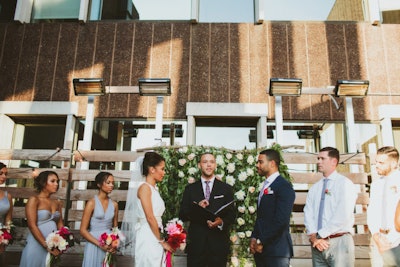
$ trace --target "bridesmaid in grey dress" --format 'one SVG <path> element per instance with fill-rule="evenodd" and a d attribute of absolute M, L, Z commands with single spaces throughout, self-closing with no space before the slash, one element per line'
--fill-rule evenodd
<path fill-rule="evenodd" d="M 116 202 L 110 199 L 108 195 L 111 193 L 114 187 L 114 178 L 112 174 L 107 172 L 101 172 L 95 176 L 95 182 L 99 189 L 98 194 L 87 202 L 84 210 L 80 228 L 80 232 L 83 238 L 87 239 L 84 252 L 83 267 L 101 267 L 107 251 L 108 252 L 114 253 L 116 252 L 111 246 L 105 245 L 102 246 L 99 241 L 100 236 L 104 233 L 110 233 L 112 228 L 118 226 L 118 206 Z"/>
<path fill-rule="evenodd" d="M 59 179 L 57 173 L 50 171 L 45 171 L 40 173 L 38 177 L 34 179 L 34 185 L 37 190 L 38 194 L 29 198 L 25 208 L 28 226 L 30 232 L 27 238 L 27 243 L 22 253 L 20 267 L 44 267 L 46 262 L 46 255 L 49 252 L 55 256 L 57 256 L 61 253 L 57 250 L 51 250 L 47 249 L 46 240 L 47 235 L 63 227 L 63 222 L 61 213 L 62 205 L 58 200 L 50 198 L 50 196 L 58 191 L 59 183 Z"/>
<path fill-rule="evenodd" d="M 12 221 L 12 213 L 13 207 L 11 195 L 6 191 L 4 191 L 0 190 L 0 224 L 7 226 L 11 225 Z M 0 163 L 0 185 L 5 183 L 6 181 L 7 172 L 7 168 L 5 164 L 1 162 Z M 5 260 L 4 253 L 6 246 L 2 244 L 1 246 L 0 244 L 0 266 L 5 266 Z"/>
<path fill-rule="evenodd" d="M 12 221 L 12 213 L 13 209 L 12 198 L 10 194 L 9 195 L 7 191 L 4 191 L 0 190 L 0 223 L 3 225 L 10 225 Z M 7 172 L 7 168 L 5 164 L 1 162 L 0 163 L 0 185 L 4 184 L 6 181 Z"/>

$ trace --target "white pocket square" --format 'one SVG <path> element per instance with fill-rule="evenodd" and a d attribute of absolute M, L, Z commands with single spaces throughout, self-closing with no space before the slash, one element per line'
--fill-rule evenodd
<path fill-rule="evenodd" d="M 214 199 L 223 198 L 225 196 L 223 195 L 217 195 L 219 196 L 214 196 Z"/>

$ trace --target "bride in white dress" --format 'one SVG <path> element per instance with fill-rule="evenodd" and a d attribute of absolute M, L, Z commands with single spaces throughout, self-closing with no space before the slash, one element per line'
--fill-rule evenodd
<path fill-rule="evenodd" d="M 140 158 L 137 162 L 140 176 L 140 167 L 142 167 L 142 173 L 145 178 L 144 182 L 134 175 L 133 179 L 139 187 L 134 186 L 129 188 L 122 227 L 122 231 L 127 236 L 125 245 L 124 254 L 129 255 L 133 255 L 135 260 L 135 267 L 158 267 L 164 265 L 164 250 L 173 251 L 169 244 L 163 240 L 160 232 L 163 227 L 161 217 L 165 209 L 165 205 L 156 187 L 156 182 L 161 182 L 165 173 L 165 161 L 163 157 L 154 152 L 147 152 L 143 159 L 143 164 Z"/>

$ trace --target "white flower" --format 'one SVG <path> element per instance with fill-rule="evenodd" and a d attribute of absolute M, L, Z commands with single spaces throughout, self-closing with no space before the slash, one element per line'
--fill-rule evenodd
<path fill-rule="evenodd" d="M 240 216 L 237 220 L 238 225 L 241 226 L 245 224 L 245 220 L 242 218 Z"/>
<path fill-rule="evenodd" d="M 238 232 L 237 234 L 239 238 L 243 238 L 241 239 L 245 238 L 245 233 L 243 232 Z"/>
<path fill-rule="evenodd" d="M 232 256 L 231 258 L 231 262 L 232 266 L 237 267 L 239 266 L 239 260 L 236 256 Z"/>
<path fill-rule="evenodd" d="M 233 163 L 229 163 L 227 166 L 228 173 L 233 173 L 235 170 L 235 164 Z"/>
<path fill-rule="evenodd" d="M 243 160 L 243 154 L 239 153 L 237 154 L 236 155 L 237 159 L 242 160 Z"/>
<path fill-rule="evenodd" d="M 248 176 L 253 176 L 254 174 L 254 170 L 250 168 L 249 169 L 248 167 L 246 171 Z"/>
<path fill-rule="evenodd" d="M 188 173 L 191 175 L 194 175 L 197 171 L 197 169 L 193 167 L 192 167 L 188 169 Z"/>
<path fill-rule="evenodd" d="M 228 153 L 225 155 L 228 160 L 230 160 L 232 158 L 232 154 L 230 153 Z"/>
<path fill-rule="evenodd" d="M 223 155 L 217 155 L 216 160 L 217 165 L 224 165 L 224 160 L 222 156 Z"/>
<path fill-rule="evenodd" d="M 254 162 L 254 157 L 251 155 L 249 155 L 247 159 L 247 163 L 249 164 L 253 164 Z"/>
<path fill-rule="evenodd" d="M 184 173 L 183 171 L 179 171 L 178 174 L 179 177 L 182 178 L 186 175 Z"/>
<path fill-rule="evenodd" d="M 251 215 L 252 214 L 256 211 L 256 210 L 254 206 L 249 206 L 248 209 Z"/>
<path fill-rule="evenodd" d="M 180 166 L 184 166 L 186 164 L 186 160 L 184 159 L 179 159 L 178 162 Z"/>
<path fill-rule="evenodd" d="M 67 250 L 66 249 L 68 244 L 65 239 L 64 239 L 60 240 L 60 241 L 58 245 L 58 249 L 61 251 Z"/>
<path fill-rule="evenodd" d="M 226 183 L 232 186 L 235 184 L 235 180 L 233 176 L 229 175 L 227 176 L 226 177 Z"/>
<path fill-rule="evenodd" d="M 244 206 L 240 206 L 239 205 L 238 210 L 240 213 L 244 213 L 245 211 L 245 207 Z"/>
<path fill-rule="evenodd" d="M 187 153 L 188 149 L 189 148 L 185 146 L 185 147 L 180 148 L 179 151 L 179 152 L 183 153 Z"/>
<path fill-rule="evenodd" d="M 245 194 L 246 193 L 242 190 L 240 190 L 236 192 L 235 195 L 238 200 L 244 200 Z"/>
<path fill-rule="evenodd" d="M 195 154 L 194 153 L 190 153 L 192 154 L 189 154 L 187 158 L 191 161 L 195 158 Z"/>
<path fill-rule="evenodd" d="M 223 173 L 215 175 L 218 176 L 220 179 L 221 181 L 222 179 L 225 175 L 226 174 Z"/>
<path fill-rule="evenodd" d="M 238 176 L 239 181 L 243 181 L 242 182 L 246 180 L 247 178 L 247 173 L 245 172 L 241 172 Z"/>
<path fill-rule="evenodd" d="M 252 231 L 246 231 L 245 233 L 246 237 L 251 237 Z"/>
<path fill-rule="evenodd" d="M 250 186 L 248 189 L 249 193 L 254 193 L 255 191 L 255 187 L 254 186 Z"/>
<path fill-rule="evenodd" d="M 195 182 L 195 178 L 193 177 L 189 177 L 188 179 L 188 183 L 191 184 Z"/>

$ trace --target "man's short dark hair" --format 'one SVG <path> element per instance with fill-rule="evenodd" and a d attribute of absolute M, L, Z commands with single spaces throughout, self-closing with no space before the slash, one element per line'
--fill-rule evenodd
<path fill-rule="evenodd" d="M 273 149 L 268 149 L 261 151 L 259 154 L 265 155 L 269 161 L 275 161 L 276 164 L 279 169 L 280 163 L 280 153 L 277 151 Z"/>
<path fill-rule="evenodd" d="M 320 152 L 324 152 L 326 151 L 328 152 L 328 156 L 331 158 L 336 158 L 338 163 L 339 163 L 340 158 L 340 154 L 338 150 L 336 148 L 332 147 L 325 147 L 321 149 Z"/>

